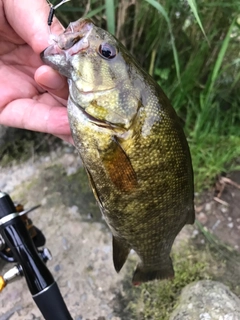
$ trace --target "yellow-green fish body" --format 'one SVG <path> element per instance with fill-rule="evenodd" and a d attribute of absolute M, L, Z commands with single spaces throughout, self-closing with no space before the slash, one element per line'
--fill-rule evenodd
<path fill-rule="evenodd" d="M 68 78 L 69 84 L 68 112 L 73 138 L 87 172 L 95 196 L 107 223 L 113 233 L 113 260 L 116 271 L 120 271 L 127 258 L 129 251 L 133 248 L 140 258 L 140 262 L 137 267 L 133 276 L 133 283 L 172 277 L 174 274 L 171 260 L 169 256 L 174 239 L 185 224 L 194 222 L 193 189 L 193 177 L 191 159 L 187 142 L 178 117 L 164 93 L 156 83 L 137 63 L 120 42 L 107 32 L 95 26 L 90 20 L 81 19 L 69 25 L 56 44 L 47 48 L 42 54 L 43 60 Z"/>

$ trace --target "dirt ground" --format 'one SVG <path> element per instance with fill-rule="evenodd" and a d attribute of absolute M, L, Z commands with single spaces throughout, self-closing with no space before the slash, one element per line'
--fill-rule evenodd
<path fill-rule="evenodd" d="M 196 217 L 204 227 L 219 239 L 221 243 L 229 245 L 237 251 L 240 252 L 240 172 L 236 171 L 225 175 L 226 176 L 220 176 L 216 179 L 216 183 L 210 191 L 204 193 L 197 197 L 196 202 Z"/>

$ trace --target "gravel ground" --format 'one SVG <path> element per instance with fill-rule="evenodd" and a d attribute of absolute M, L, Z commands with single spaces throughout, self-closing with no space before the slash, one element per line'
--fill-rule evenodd
<path fill-rule="evenodd" d="M 214 186 L 210 192 L 203 193 L 200 197 L 200 202 L 196 208 L 196 217 L 206 228 L 222 242 L 233 248 L 240 253 L 240 205 L 239 207 L 240 199 L 240 171 L 236 171 L 230 173 L 225 176 L 219 176 Z"/>
<path fill-rule="evenodd" d="M 22 202 L 26 209 L 41 202 L 41 207 L 28 215 L 37 227 L 42 230 L 47 240 L 46 246 L 50 249 L 53 257 L 48 266 L 59 286 L 70 312 L 75 320 L 101 320 L 108 319 L 117 320 L 122 319 L 114 314 L 113 303 L 122 290 L 121 281 L 125 275 L 126 268 L 118 275 L 115 271 L 112 264 L 111 235 L 103 223 L 94 221 L 86 222 L 86 217 L 82 217 L 76 205 L 68 206 L 64 205 L 64 196 L 60 191 L 65 187 L 58 184 L 56 191 L 48 187 L 55 184 L 53 178 L 59 178 L 58 170 L 51 170 L 52 167 L 57 166 L 65 173 L 63 183 L 67 177 L 73 174 L 80 168 L 79 157 L 74 153 L 68 153 L 60 149 L 45 157 L 41 157 L 36 160 L 31 159 L 24 163 L 7 167 L 1 169 L 0 189 L 10 194 L 13 200 Z M 27 287 L 25 279 L 21 278 L 7 286 L 1 294 L 0 309 L 0 320 L 18 320 L 43 319 L 33 301 Z M 11 265 L 0 262 L 1 275 L 7 271 Z M 42 178 L 44 171 L 44 180 Z"/>

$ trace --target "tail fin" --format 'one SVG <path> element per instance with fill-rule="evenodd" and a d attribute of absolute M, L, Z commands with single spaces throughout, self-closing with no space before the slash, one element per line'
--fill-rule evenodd
<path fill-rule="evenodd" d="M 171 259 L 169 256 L 169 261 L 166 262 L 168 263 L 164 263 L 164 265 L 158 269 L 151 269 L 150 267 L 146 267 L 145 268 L 143 264 L 138 264 L 136 269 L 134 273 L 132 281 L 133 285 L 138 285 L 142 283 L 142 282 L 146 282 L 151 281 L 156 279 L 160 279 L 160 280 L 172 278 L 174 277 L 174 271 Z"/>

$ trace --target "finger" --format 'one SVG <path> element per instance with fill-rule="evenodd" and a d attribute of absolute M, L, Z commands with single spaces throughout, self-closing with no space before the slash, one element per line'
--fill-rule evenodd
<path fill-rule="evenodd" d="M 73 145 L 74 145 L 74 142 L 72 136 L 68 135 L 56 135 L 57 137 Z"/>
<path fill-rule="evenodd" d="M 53 94 L 57 96 L 62 98 L 67 99 L 68 95 L 68 86 L 66 78 L 62 76 L 56 71 L 51 68 L 52 67 L 46 66 L 44 65 L 37 69 L 34 77 L 36 82 L 42 87 Z"/>
<path fill-rule="evenodd" d="M 11 0 L 3 0 L 4 5 L 5 15 L 8 21 L 17 34 L 29 44 L 37 54 L 43 50 L 49 45 L 48 41 L 49 35 L 47 21 L 49 13 L 50 8 L 48 4 L 45 0 L 23 0 L 19 1 Z M 52 32 L 57 34 L 61 33 L 64 29 L 55 17 L 52 26 Z"/>
<path fill-rule="evenodd" d="M 67 113 L 67 109 L 64 107 L 53 105 L 54 103 L 47 104 L 43 103 L 45 95 L 43 93 L 43 98 L 38 100 L 28 99 L 21 99 L 15 100 L 10 103 L 5 107 L 1 113 L 1 117 L 0 119 L 2 124 L 9 126 L 21 128 L 36 131 L 49 133 L 58 136 L 70 136 L 71 134 Z"/>

